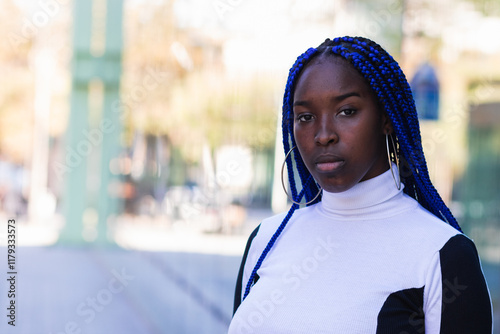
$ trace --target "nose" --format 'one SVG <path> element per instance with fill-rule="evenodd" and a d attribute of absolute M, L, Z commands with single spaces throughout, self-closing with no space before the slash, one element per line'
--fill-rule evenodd
<path fill-rule="evenodd" d="M 339 141 L 338 133 L 333 120 L 329 117 L 322 117 L 315 134 L 315 142 L 319 145 L 327 145 L 335 143 Z"/>

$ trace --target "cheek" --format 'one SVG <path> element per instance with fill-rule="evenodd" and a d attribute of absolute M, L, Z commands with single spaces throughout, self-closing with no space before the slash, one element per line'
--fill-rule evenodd
<path fill-rule="evenodd" d="M 380 142 L 380 134 L 372 128 L 366 129 L 366 128 L 362 131 L 346 131 L 344 134 L 344 141 L 346 144 L 346 148 L 351 154 L 355 156 L 359 159 L 367 158 L 377 152 L 379 148 Z"/>
<path fill-rule="evenodd" d="M 308 153 L 310 150 L 308 147 L 296 139 L 296 144 L 300 155 L 304 163 L 308 166 Z"/>
<path fill-rule="evenodd" d="M 307 146 L 307 145 L 310 141 L 310 135 L 306 129 L 300 127 L 300 125 L 298 126 L 294 126 L 294 131 L 293 129 L 295 141 L 298 147 L 302 147 Z"/>
<path fill-rule="evenodd" d="M 308 139 L 307 134 L 302 131 L 299 131 L 295 132 L 294 130 L 294 134 L 295 142 L 301 157 L 308 170 L 311 168 L 309 156 L 313 150 L 313 147 L 311 147 L 311 144 L 314 145 L 314 142 Z"/>

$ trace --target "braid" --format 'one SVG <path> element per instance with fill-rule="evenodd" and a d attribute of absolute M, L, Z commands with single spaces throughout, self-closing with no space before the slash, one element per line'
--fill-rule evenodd
<path fill-rule="evenodd" d="M 279 236 L 287 224 L 291 217 L 295 211 L 300 205 L 294 203 L 288 212 L 283 221 L 278 228 L 270 240 L 262 253 L 253 269 L 249 279 L 245 288 L 244 297 L 243 295 L 242 301 L 246 298 L 249 293 L 251 288 L 255 282 L 254 282 L 257 271 L 260 268 L 263 261 Z"/>
<path fill-rule="evenodd" d="M 298 194 L 293 169 L 293 164 L 292 155 L 289 155 L 286 161 L 290 186 L 292 197 L 298 203 L 305 194 L 306 201 L 312 199 L 319 190 L 315 182 L 311 182 L 312 178 L 304 164 L 296 147 L 295 139 L 293 136 L 293 114 L 291 104 L 286 101 L 293 101 L 292 96 L 295 84 L 300 73 L 304 66 L 316 52 L 314 48 L 310 48 L 298 58 L 290 70 L 285 90 L 284 99 L 282 121 L 283 143 L 285 154 L 289 152 L 292 146 L 294 153 L 294 157 L 300 179 L 307 181 L 302 183 L 304 189 Z M 275 233 L 271 238 L 252 271 L 246 286 L 243 301 L 249 293 L 255 279 L 256 273 L 263 261 L 299 205 L 294 203 Z M 315 202 L 320 201 L 319 197 Z"/>
<path fill-rule="evenodd" d="M 317 51 L 316 49 L 310 48 L 306 52 L 299 56 L 289 72 L 289 76 L 286 84 L 283 104 L 282 123 L 283 141 L 283 145 L 285 153 L 289 152 L 290 148 L 294 146 L 294 158 L 297 169 L 304 191 L 306 202 L 312 200 L 319 190 L 319 187 L 313 182 L 304 182 L 310 178 L 310 174 L 301 158 L 297 148 L 293 134 L 293 94 L 296 82 L 305 65 L 310 61 Z M 300 200 L 297 195 L 297 190 L 295 181 L 295 177 L 293 173 L 293 164 L 292 157 L 290 154 L 286 161 L 292 197 L 295 201 L 299 202 Z M 318 199 L 309 205 L 311 205 L 321 200 L 320 196 Z"/>
<path fill-rule="evenodd" d="M 402 162 L 400 176 L 405 185 L 404 192 L 416 200 L 426 209 L 461 232 L 460 227 L 449 209 L 431 183 L 422 147 L 418 117 L 411 89 L 407 80 L 398 63 L 378 44 L 368 39 L 360 37 L 341 37 L 333 40 L 327 39 L 316 48 L 311 48 L 299 56 L 290 70 L 284 93 L 282 116 L 283 147 L 286 155 L 293 147 L 294 154 L 288 155 L 286 162 L 291 193 L 294 201 L 299 202 L 304 196 L 307 203 L 314 198 L 320 189 L 307 169 L 298 151 L 293 133 L 293 96 L 296 84 L 301 73 L 311 60 L 322 55 L 338 56 L 349 62 L 365 79 L 376 95 L 381 107 L 390 119 L 394 130 L 393 138 L 396 143 L 396 149 L 393 155 L 399 155 Z M 251 274 L 244 293 L 243 300 L 247 296 L 254 282 L 257 271 L 299 205 L 294 203 L 259 258 Z M 298 194 L 293 167 L 294 161 L 303 190 Z M 308 205 L 316 203 L 322 199 L 320 195 L 316 200 Z"/>
<path fill-rule="evenodd" d="M 354 38 L 345 37 L 335 39 L 331 48 L 332 53 L 340 56 L 350 62 L 363 76 L 376 94 L 383 108 L 391 120 L 399 147 L 401 155 L 407 163 L 411 173 L 404 178 L 405 188 L 405 193 L 414 198 L 425 208 L 439 218 L 444 220 L 457 229 L 461 230 L 457 222 L 430 181 L 428 170 L 422 147 L 418 118 L 411 89 L 405 76 L 398 64 L 388 53 L 377 44 L 367 39 L 358 37 Z"/>

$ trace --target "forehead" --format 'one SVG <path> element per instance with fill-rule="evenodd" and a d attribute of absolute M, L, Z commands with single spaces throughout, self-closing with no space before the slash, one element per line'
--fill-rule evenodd
<path fill-rule="evenodd" d="M 304 69 L 296 83 L 294 95 L 294 100 L 304 95 L 325 93 L 340 94 L 349 90 L 358 92 L 363 95 L 372 95 L 372 90 L 362 75 L 347 61 L 337 56 L 326 56 L 322 55 L 317 58 L 313 59 Z"/>

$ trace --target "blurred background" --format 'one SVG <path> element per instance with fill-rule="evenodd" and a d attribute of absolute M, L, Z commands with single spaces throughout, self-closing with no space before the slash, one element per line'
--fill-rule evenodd
<path fill-rule="evenodd" d="M 279 173 L 284 155 L 281 148 L 280 115 L 282 96 L 288 71 L 298 55 L 329 37 L 355 34 L 372 38 L 386 48 L 399 62 L 411 83 L 421 121 L 423 142 L 432 180 L 463 228 L 476 243 L 495 306 L 496 324 L 500 324 L 500 35 L 500 2 L 496 0 L 300 0 L 274 1 L 252 0 L 0 0 L 0 154 L 0 241 L 4 262 L 1 266 L 7 273 L 7 219 L 16 219 L 17 313 L 15 329 L 2 318 L 1 333 L 225 333 L 230 322 L 236 274 L 248 235 L 263 218 L 287 209 L 289 204 L 281 188 Z M 1 278 L 1 307 L 8 305 L 6 280 Z"/>

